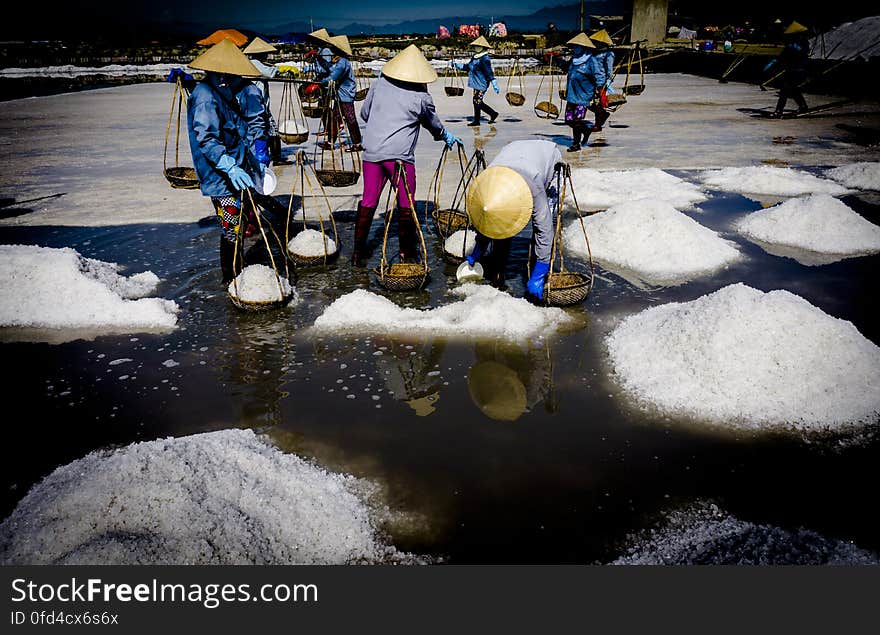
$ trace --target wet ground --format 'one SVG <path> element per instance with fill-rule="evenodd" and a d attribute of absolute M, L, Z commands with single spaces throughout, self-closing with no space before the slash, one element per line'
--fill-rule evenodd
<path fill-rule="evenodd" d="M 149 268 L 164 280 L 155 295 L 176 300 L 181 307 L 180 328 L 167 335 L 134 334 L 55 343 L 20 342 L 36 335 L 4 332 L 2 381 L 8 398 L 0 514 L 5 517 L 33 483 L 55 468 L 98 448 L 232 427 L 250 427 L 270 435 L 283 449 L 313 458 L 326 467 L 370 478 L 382 484 L 390 506 L 413 513 L 421 522 L 388 528 L 397 547 L 459 563 L 518 562 L 577 563 L 613 560 L 625 535 L 644 527 L 658 510 L 698 498 L 714 500 L 741 519 L 791 528 L 804 527 L 880 552 L 880 527 L 871 500 L 880 444 L 874 435 L 840 439 L 807 439 L 786 435 L 724 434 L 697 423 L 672 420 L 636 410 L 611 382 L 602 339 L 621 317 L 655 304 L 691 300 L 738 281 L 763 290 L 787 288 L 831 315 L 852 321 L 863 335 L 880 344 L 880 309 L 875 292 L 880 256 L 855 258 L 813 267 L 770 254 L 732 232 L 732 222 L 762 204 L 737 195 L 714 192 L 690 216 L 738 244 L 747 257 L 719 274 L 673 288 L 646 288 L 599 267 L 596 287 L 585 304 L 568 310 L 584 317 L 587 327 L 543 341 L 511 343 L 443 340 L 422 332 L 400 337 L 315 337 L 307 328 L 332 300 L 360 286 L 382 293 L 373 276 L 348 266 L 353 226 L 351 213 L 337 213 L 344 254 L 335 266 L 292 274 L 301 299 L 296 306 L 264 314 L 241 313 L 230 304 L 218 279 L 216 221 L 96 227 L 0 227 L 0 242 L 73 247 L 88 257 L 120 263 L 132 274 Z M 477 369 L 493 363 L 509 368 L 525 390 L 527 407 L 515 420 L 496 420 L 483 413 L 478 402 Z M 426 291 L 393 296 L 400 303 L 422 308 L 453 301 L 445 292 L 454 284 L 454 267 L 443 263 L 435 234 L 428 233 L 431 279 Z M 526 239 L 516 240 L 507 275 L 511 293 L 522 296 Z M 848 196 L 842 200 L 871 221 L 880 224 L 880 205 L 868 197 Z M 671 171 L 692 180 L 689 171 Z"/>

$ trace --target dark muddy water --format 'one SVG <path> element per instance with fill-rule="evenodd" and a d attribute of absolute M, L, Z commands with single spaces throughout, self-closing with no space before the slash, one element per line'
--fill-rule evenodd
<path fill-rule="evenodd" d="M 458 563 L 521 562 L 576 563 L 613 560 L 627 534 L 641 528 L 657 511 L 698 498 L 710 498 L 744 520 L 812 530 L 880 551 L 880 528 L 872 502 L 880 446 L 875 437 L 817 440 L 785 435 L 724 434 L 696 424 L 670 420 L 636 410 L 611 382 L 602 338 L 621 317 L 659 303 L 691 300 L 738 281 L 763 290 L 788 289 L 832 315 L 852 321 L 867 338 L 880 343 L 880 310 L 875 293 L 880 256 L 861 257 L 812 268 L 768 253 L 732 232 L 732 222 L 761 204 L 737 195 L 715 193 L 690 216 L 736 242 L 748 257 L 721 273 L 673 288 L 639 287 L 600 267 L 595 291 L 584 305 L 569 310 L 584 317 L 584 328 L 544 340 L 512 343 L 444 340 L 422 332 L 399 337 L 315 337 L 307 328 L 332 300 L 360 286 L 382 293 L 372 276 L 347 266 L 354 223 L 344 215 L 338 218 L 344 254 L 337 266 L 293 274 L 301 300 L 296 306 L 264 314 L 239 313 L 226 298 L 216 261 L 217 228 L 211 218 L 199 224 L 89 228 L 2 228 L 0 242 L 74 247 L 85 256 L 122 264 L 129 274 L 149 269 L 164 279 L 157 294 L 181 305 L 180 327 L 172 333 L 105 336 L 57 344 L 14 341 L 9 332 L 1 346 L 6 398 L 2 510 L 4 518 L 32 484 L 58 466 L 99 448 L 233 427 L 250 427 L 269 434 L 282 449 L 313 458 L 324 466 L 382 482 L 391 507 L 413 513 L 421 522 L 390 529 L 396 546 Z M 498 367 L 526 394 L 526 409 L 508 405 L 505 421 L 487 416 L 480 407 L 479 376 Z M 393 296 L 399 303 L 422 308 L 451 301 L 445 290 L 454 283 L 454 267 L 443 264 L 434 234 L 428 234 L 432 280 L 426 291 Z M 522 296 L 527 240 L 517 238 L 507 272 L 511 293 Z M 843 200 L 874 223 L 880 223 L 880 207 L 855 196 Z"/>

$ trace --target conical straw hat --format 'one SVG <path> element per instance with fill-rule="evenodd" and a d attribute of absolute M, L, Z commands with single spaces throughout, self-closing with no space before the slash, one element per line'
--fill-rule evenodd
<path fill-rule="evenodd" d="M 327 44 L 332 44 L 331 37 L 328 32 L 325 28 L 321 28 L 310 33 L 308 35 L 313 38 L 319 41 L 323 42 Z"/>
<path fill-rule="evenodd" d="M 230 39 L 225 39 L 210 48 L 190 63 L 189 67 L 193 69 L 223 73 L 247 77 L 260 77 L 261 73 Z"/>
<path fill-rule="evenodd" d="M 788 35 L 803 32 L 809 30 L 805 26 L 801 24 L 796 21 L 794 21 L 785 29 L 784 34 Z"/>
<path fill-rule="evenodd" d="M 337 50 L 348 56 L 352 55 L 352 50 L 347 36 L 343 35 L 339 35 L 331 38 L 331 46 Z"/>
<path fill-rule="evenodd" d="M 596 42 L 600 42 L 610 46 L 614 44 L 606 29 L 602 29 L 589 36 L 592 41 Z"/>
<path fill-rule="evenodd" d="M 253 41 L 243 50 L 243 53 L 247 55 L 252 54 L 256 54 L 277 52 L 278 49 L 261 38 L 256 36 Z"/>
<path fill-rule="evenodd" d="M 519 418 L 525 411 L 527 407 L 527 396 L 526 389 L 516 372 L 503 364 L 493 361 L 482 361 L 475 364 L 468 373 L 468 385 L 469 393 L 475 405 L 487 416 L 493 419 L 503 421 L 513 421 Z"/>
<path fill-rule="evenodd" d="M 490 43 L 486 40 L 484 36 L 480 36 L 472 42 L 471 42 L 469 46 L 474 47 L 483 47 L 488 49 L 492 48 L 491 47 Z"/>
<path fill-rule="evenodd" d="M 479 175 L 466 193 L 466 208 L 471 221 L 480 233 L 492 239 L 503 239 L 512 237 L 519 233 L 531 218 L 533 207 L 533 199 L 530 188 L 524 178 L 513 169 L 503 166 L 490 166 Z"/>
<path fill-rule="evenodd" d="M 581 32 L 576 36 L 568 41 L 566 44 L 571 45 L 577 45 L 588 48 L 595 48 L 595 44 L 591 40 L 585 33 Z"/>
<path fill-rule="evenodd" d="M 414 45 L 410 45 L 382 67 L 382 75 L 397 80 L 414 83 L 430 83 L 436 81 L 438 77 L 435 71 L 418 48 Z"/>

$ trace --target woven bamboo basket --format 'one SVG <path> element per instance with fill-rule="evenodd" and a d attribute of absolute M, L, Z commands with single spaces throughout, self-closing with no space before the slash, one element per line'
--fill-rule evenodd
<path fill-rule="evenodd" d="M 635 84 L 631 85 L 625 86 L 624 92 L 628 95 L 641 95 L 645 88 L 645 84 Z"/>
<path fill-rule="evenodd" d="M 607 94 L 608 100 L 608 107 L 616 107 L 625 104 L 627 101 L 626 96 L 622 93 Z"/>
<path fill-rule="evenodd" d="M 294 134 L 288 134 L 279 132 L 278 135 L 284 143 L 292 145 L 304 143 L 308 140 L 309 132 Z"/>
<path fill-rule="evenodd" d="M 366 97 L 369 89 L 368 88 L 364 88 L 356 91 L 354 99 L 356 101 L 363 101 Z"/>
<path fill-rule="evenodd" d="M 339 255 L 340 251 L 340 247 L 337 243 L 336 250 L 329 254 L 314 256 L 306 256 L 300 255 L 288 250 L 288 256 L 293 263 L 299 267 L 311 267 L 327 265 L 334 261 Z"/>
<path fill-rule="evenodd" d="M 426 283 L 429 271 L 427 264 L 413 263 L 394 263 L 387 266 L 384 270 L 380 267 L 374 269 L 380 285 L 389 290 L 394 291 L 408 291 L 420 289 Z"/>
<path fill-rule="evenodd" d="M 525 102 L 525 96 L 519 93 L 513 92 L 507 92 L 505 96 L 508 103 L 512 106 L 522 106 Z"/>
<path fill-rule="evenodd" d="M 329 187 L 347 187 L 355 184 L 359 181 L 360 172 L 352 170 L 328 170 L 316 170 L 316 175 L 319 182 L 323 185 Z"/>
<path fill-rule="evenodd" d="M 593 281 L 591 276 L 583 273 L 568 271 L 561 271 L 548 274 L 545 286 L 545 304 L 552 306 L 569 306 L 583 302 L 587 297 L 592 289 Z"/>
<path fill-rule="evenodd" d="M 546 118 L 558 118 L 559 110 L 557 106 L 551 102 L 547 101 L 542 101 L 535 104 L 534 108 L 539 117 Z"/>
<path fill-rule="evenodd" d="M 448 251 L 444 248 L 442 249 L 443 255 L 443 259 L 447 262 L 453 265 L 459 265 L 466 259 L 460 255 L 454 254 Z"/>
<path fill-rule="evenodd" d="M 257 302 L 241 300 L 227 291 L 227 294 L 233 305 L 242 310 L 252 312 L 265 311 L 285 307 L 293 297 L 292 293 L 283 299 L 269 302 Z"/>
<path fill-rule="evenodd" d="M 464 95 L 464 88 L 456 86 L 445 86 L 444 89 L 447 96 L 454 97 L 459 97 Z"/>
<path fill-rule="evenodd" d="M 455 209 L 444 209 L 432 211 L 432 217 L 434 221 L 435 229 L 440 236 L 447 237 L 456 231 L 469 227 L 469 218 L 466 213 Z"/>
<path fill-rule="evenodd" d="M 302 109 L 304 116 L 310 118 L 314 118 L 318 119 L 322 117 L 324 113 L 325 108 L 319 105 L 309 105 L 303 104 Z"/>
<path fill-rule="evenodd" d="M 199 181 L 194 168 L 190 167 L 172 167 L 164 169 L 164 175 L 174 189 L 197 189 L 199 186 Z"/>

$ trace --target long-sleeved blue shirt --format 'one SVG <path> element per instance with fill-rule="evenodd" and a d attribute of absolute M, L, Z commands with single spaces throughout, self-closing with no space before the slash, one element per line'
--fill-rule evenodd
<path fill-rule="evenodd" d="M 252 177 L 258 189 L 262 187 L 262 172 L 254 153 L 254 141 L 267 139 L 266 110 L 260 90 L 250 80 L 242 80 L 236 92 L 221 82 L 220 75 L 208 72 L 204 81 L 198 83 L 189 98 L 187 112 L 190 148 L 201 191 L 205 196 L 218 197 L 238 194 L 226 173 L 216 167 L 222 155 L 228 155 Z"/>
<path fill-rule="evenodd" d="M 478 57 L 474 57 L 462 67 L 468 71 L 468 87 L 477 90 L 486 91 L 491 83 L 495 78 L 490 58 L 488 54 Z"/>
<path fill-rule="evenodd" d="M 553 208 L 558 194 L 553 186 L 556 164 L 563 160 L 555 143 L 544 140 L 520 140 L 506 144 L 488 166 L 504 166 L 514 170 L 523 177 L 528 185 L 533 197 L 532 226 L 536 259 L 548 264 L 551 257 L 554 226 Z"/>
<path fill-rule="evenodd" d="M 594 56 L 587 54 L 571 61 L 568 65 L 568 71 L 566 89 L 566 101 L 571 104 L 587 105 L 592 101 L 598 82 L 596 76 L 596 69 L 600 67 L 600 63 L 595 60 Z"/>
<path fill-rule="evenodd" d="M 597 85 L 601 86 L 608 86 L 612 81 L 614 73 L 614 55 L 613 51 L 609 49 L 608 49 L 595 53 L 594 57 L 599 61 L 599 65 L 604 75 L 603 76 L 604 81 L 600 83 L 597 80 Z"/>
<path fill-rule="evenodd" d="M 437 115 L 432 97 L 424 85 L 402 82 L 381 76 L 371 86 L 361 108 L 360 116 L 365 124 L 363 135 L 363 160 L 376 163 L 391 160 L 400 160 L 407 163 L 415 163 L 414 150 L 418 140 L 420 127 L 425 127 L 437 141 L 443 137 L 444 127 Z"/>
<path fill-rule="evenodd" d="M 340 56 L 335 63 L 333 63 L 329 70 L 329 74 L 321 80 L 322 85 L 331 81 L 335 82 L 338 97 L 341 102 L 353 102 L 355 97 L 356 89 L 356 81 L 353 68 L 349 60 Z"/>

